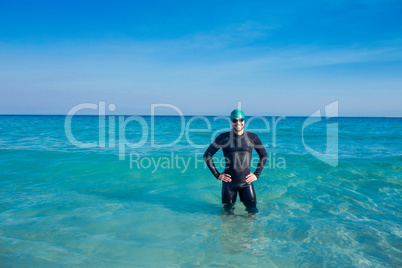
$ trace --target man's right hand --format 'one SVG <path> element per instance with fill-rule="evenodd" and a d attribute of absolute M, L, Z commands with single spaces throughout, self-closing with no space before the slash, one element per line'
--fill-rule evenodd
<path fill-rule="evenodd" d="M 231 181 L 231 176 L 229 174 L 221 173 L 218 178 L 218 180 L 220 180 L 226 182 L 231 182 L 232 180 Z"/>

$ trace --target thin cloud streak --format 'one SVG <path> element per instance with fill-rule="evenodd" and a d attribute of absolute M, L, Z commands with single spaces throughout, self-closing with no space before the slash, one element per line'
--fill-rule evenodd
<path fill-rule="evenodd" d="M 192 57 L 181 51 L 192 50 L 191 41 L 176 40 L 155 44 L 136 42 L 121 44 L 89 44 L 73 49 L 69 46 L 61 56 L 56 52 L 64 49 L 57 47 L 50 47 L 46 49 L 47 56 L 42 57 L 33 50 L 20 54 L 18 50 L 3 56 L 3 60 L 0 67 L 3 71 L 3 81 L 16 76 L 15 80 L 23 72 L 34 79 L 57 81 L 61 76 L 66 78 L 59 81 L 65 83 L 65 79 L 79 78 L 79 80 L 93 78 L 95 84 L 100 75 L 104 77 L 101 81 L 114 77 L 123 80 L 118 85 L 130 80 L 129 75 L 133 78 L 139 78 L 137 82 L 160 84 L 168 82 L 176 83 L 177 88 L 189 81 L 204 83 L 217 79 L 222 80 L 229 77 L 269 71 L 282 71 L 332 65 L 340 65 L 359 63 L 402 61 L 402 50 L 400 46 L 373 48 L 356 48 L 330 49 L 321 47 L 303 46 L 292 48 L 272 48 L 257 55 L 250 55 L 248 47 L 232 50 L 227 49 L 221 50 L 217 49 L 215 53 L 228 55 L 213 61 L 205 61 L 205 58 L 215 56 L 210 54 L 203 55 L 201 50 L 197 56 Z M 244 54 L 242 58 L 230 57 L 231 52 Z M 158 77 L 160 82 L 155 81 L 152 77 Z M 171 62 L 172 57 L 177 59 Z M 141 53 L 145 50 L 149 53 Z"/>

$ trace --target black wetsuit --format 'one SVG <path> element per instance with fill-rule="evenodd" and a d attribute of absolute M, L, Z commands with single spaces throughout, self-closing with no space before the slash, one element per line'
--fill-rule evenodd
<path fill-rule="evenodd" d="M 249 212 L 256 212 L 256 197 L 253 185 L 246 182 L 246 177 L 250 172 L 250 164 L 253 147 L 256 150 L 259 156 L 259 161 L 256 169 L 254 175 L 258 178 L 267 160 L 267 153 L 260 140 L 256 134 L 244 131 L 243 135 L 236 135 L 232 129 L 232 131 L 220 134 L 205 152 L 204 159 L 214 176 L 218 179 L 220 174 L 217 170 L 211 157 L 221 148 L 222 148 L 225 159 L 225 170 L 222 172 L 231 175 L 231 182 L 223 182 L 222 187 L 222 202 L 231 209 L 232 209 L 237 197 L 237 192 L 239 192 L 240 199 L 244 204 Z"/>

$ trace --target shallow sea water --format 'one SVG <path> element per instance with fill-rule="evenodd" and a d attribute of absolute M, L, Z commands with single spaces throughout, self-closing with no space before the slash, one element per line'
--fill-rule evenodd
<path fill-rule="evenodd" d="M 67 140 L 64 126 L 65 116 L 0 116 L 0 267 L 36 267 L 73 266 L 108 267 L 299 267 L 402 267 L 401 191 L 402 187 L 402 118 L 333 118 L 339 125 L 339 164 L 335 167 L 322 162 L 307 151 L 302 142 L 302 125 L 306 117 L 288 117 L 277 124 L 275 141 L 271 124 L 270 132 L 251 131 L 264 128 L 263 121 L 255 120 L 246 129 L 258 134 L 267 147 L 270 158 L 259 179 L 255 183 L 259 213 L 249 216 L 241 202 L 237 202 L 234 215 L 222 214 L 220 199 L 221 184 L 212 175 L 203 162 L 202 156 L 213 135 L 227 130 L 230 126 L 227 121 L 213 117 L 206 118 L 212 124 L 209 132 L 205 121 L 186 117 L 185 124 L 191 123 L 190 128 L 205 130 L 185 133 L 180 139 L 181 124 L 180 117 L 155 117 L 154 144 L 150 127 L 143 145 L 138 148 L 127 147 L 124 160 L 119 159 L 120 143 L 124 138 L 118 128 L 119 117 L 115 117 L 114 147 L 110 142 L 109 125 L 110 118 L 106 118 L 105 147 L 79 148 Z M 99 141 L 99 118 L 95 116 L 75 116 L 72 121 L 72 132 L 77 140 L 86 143 Z M 326 121 L 304 128 L 303 142 L 315 150 L 325 152 Z M 125 126 L 126 140 L 132 144 L 141 142 L 142 126 L 134 120 Z M 223 155 L 220 151 L 215 158 L 218 168 Z M 151 127 L 151 118 L 144 116 L 145 125 Z M 176 141 L 175 145 L 158 148 L 154 147 Z M 269 123 L 274 123 L 271 117 L 266 117 Z"/>

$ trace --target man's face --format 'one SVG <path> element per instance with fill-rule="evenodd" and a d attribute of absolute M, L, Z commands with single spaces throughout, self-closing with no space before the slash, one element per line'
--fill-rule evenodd
<path fill-rule="evenodd" d="M 242 118 L 235 118 L 237 119 L 232 119 L 232 126 L 235 131 L 238 132 L 244 129 L 244 119 Z"/>

